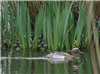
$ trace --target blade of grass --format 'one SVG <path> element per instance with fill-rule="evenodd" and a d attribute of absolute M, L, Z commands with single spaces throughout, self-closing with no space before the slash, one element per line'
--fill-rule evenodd
<path fill-rule="evenodd" d="M 88 2 L 90 3 L 86 3 L 89 5 L 89 9 L 86 20 L 87 28 L 88 36 L 90 49 L 91 59 L 92 60 L 93 72 L 98 74 L 97 63 L 95 57 L 94 51 L 92 38 L 91 25 L 91 21 L 94 21 L 92 20 L 93 16 L 93 2 Z M 93 25 L 95 24 L 93 23 L 92 23 Z M 98 53 L 97 52 L 97 54 L 98 54 Z"/>
<path fill-rule="evenodd" d="M 28 33 L 28 45 L 30 49 L 30 45 L 31 41 L 30 43 L 31 35 L 31 31 L 30 20 L 29 12 L 27 13 L 28 19 L 27 27 Z"/>
<path fill-rule="evenodd" d="M 35 37 L 36 39 L 34 42 L 34 47 L 36 50 L 38 43 L 38 39 L 39 35 L 41 34 L 43 21 L 42 22 L 43 16 L 43 11 L 41 9 L 38 14 L 38 16 L 35 22 L 35 26 L 34 35 L 34 39 Z M 37 37 L 37 38 L 36 38 L 36 37 Z"/>
<path fill-rule="evenodd" d="M 46 8 L 44 8 L 44 12 L 43 21 L 43 38 L 46 43 L 46 27 L 47 29 L 46 24 L 46 17 L 45 19 L 46 15 Z"/>
<path fill-rule="evenodd" d="M 84 2 L 83 2 L 80 7 L 80 10 L 78 20 L 77 27 L 76 28 L 74 42 L 77 34 L 77 38 L 76 41 L 77 39 L 76 45 L 79 45 L 80 43 L 82 33 L 85 22 L 85 17 L 84 12 L 85 14 Z"/>
<path fill-rule="evenodd" d="M 12 11 L 13 10 L 13 6 L 11 9 L 11 3 L 9 1 L 9 5 L 10 17 L 10 25 L 11 33 L 12 41 L 12 45 L 14 45 L 15 41 L 15 40 L 14 33 L 15 35 L 14 26 L 14 18 L 13 20 L 14 15 Z"/>

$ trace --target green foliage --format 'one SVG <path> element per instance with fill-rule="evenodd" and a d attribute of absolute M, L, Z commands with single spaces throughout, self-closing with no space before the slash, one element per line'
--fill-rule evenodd
<path fill-rule="evenodd" d="M 8 18 L 7 20 L 8 16 L 8 1 L 5 1 L 4 4 L 4 21 L 5 27 L 9 28 L 8 27 Z"/>
<path fill-rule="evenodd" d="M 9 44 L 10 39 L 9 41 L 9 39 L 11 35 L 12 45 L 14 45 L 15 44 L 18 39 L 23 45 L 24 50 L 25 48 L 29 47 L 31 42 L 30 43 L 31 33 L 30 20 L 29 13 L 27 11 L 27 7 L 24 1 L 20 2 L 20 8 L 19 6 L 19 2 L 18 2 L 17 7 L 16 11 L 17 9 L 16 15 L 13 10 L 16 9 L 12 6 L 11 2 L 4 1 L 4 3 L 3 1 L 4 6 L 2 6 L 2 18 L 1 16 L 2 20 L 1 24 L 3 25 L 1 25 L 2 29 L 2 36 L 3 38 L 1 39 L 5 40 L 6 38 L 6 42 L 9 47 L 10 42 Z M 4 14 L 4 19 L 3 17 Z M 3 35 L 4 33 L 4 37 Z"/>
<path fill-rule="evenodd" d="M 80 6 L 78 19 L 77 23 L 77 27 L 74 20 L 74 15 L 71 9 L 73 4 L 73 2 L 66 1 L 63 5 L 60 1 L 48 1 L 46 5 L 46 2 L 42 3 L 45 5 L 41 6 L 41 7 L 39 11 L 38 16 L 36 16 L 35 21 L 34 35 L 33 42 L 33 48 L 36 49 L 37 49 L 39 39 L 39 35 L 43 34 L 43 41 L 47 44 L 49 49 L 57 50 L 60 49 L 58 48 L 63 49 L 65 45 L 66 50 L 67 49 L 74 46 L 75 39 L 76 41 L 76 45 L 79 46 L 81 44 L 82 40 L 82 34 L 84 38 L 83 44 L 84 43 L 88 43 L 87 36 L 87 31 L 88 26 L 86 26 L 86 19 L 85 10 L 85 6 L 84 2 L 81 2 Z M 6 2 L 5 0 L 3 8 L 1 10 L 3 15 L 0 17 L 2 17 L 1 21 L 2 25 L 1 24 L 2 30 L 2 38 L 3 40 L 7 39 L 6 43 L 9 45 L 9 40 L 10 34 L 8 32 L 8 23 L 10 24 L 10 28 L 12 40 L 12 45 L 14 45 L 18 39 L 23 45 L 23 48 L 29 48 L 31 44 L 31 29 L 30 18 L 26 3 L 24 1 L 18 2 L 17 3 L 16 10 L 17 12 L 15 13 L 13 12 L 14 8 L 11 3 L 12 2 Z M 10 16 L 8 19 L 8 15 Z M 99 30 L 98 33 L 99 35 Z M 4 37 L 3 35 L 4 32 Z M 8 6 L 9 4 L 9 8 Z M 9 15 L 8 13 L 9 11 Z M 4 18 L 3 16 L 4 14 Z M 9 22 L 8 20 L 9 18 Z M 91 21 L 90 19 L 89 21 Z M 98 26 L 99 28 L 99 25 Z M 90 31 L 90 28 L 89 29 Z"/>
<path fill-rule="evenodd" d="M 82 36 L 84 39 L 83 43 L 88 44 L 88 42 L 91 46 L 89 47 L 91 48 L 90 53 L 92 58 L 93 71 L 96 72 L 97 72 L 97 65 L 96 67 L 95 63 L 98 63 L 99 66 L 98 66 L 100 69 L 100 63 L 99 52 L 100 54 L 99 45 L 99 39 L 100 35 L 99 34 L 100 20 L 100 18 L 96 28 L 96 26 L 95 25 L 93 9 L 93 2 L 89 2 L 91 3 L 89 9 L 88 13 L 87 11 L 87 17 L 85 13 L 86 10 L 84 2 L 81 2 L 80 6 L 78 19 L 77 23 L 77 27 L 74 20 L 74 15 L 71 9 L 73 4 L 73 2 L 66 1 L 64 5 L 61 5 L 61 2 L 57 1 L 59 2 L 50 1 L 48 3 L 47 1 L 47 6 L 44 5 L 44 6 L 40 8 L 37 18 L 35 20 L 35 24 L 33 45 L 34 49 L 37 49 L 39 37 L 39 35 L 43 34 L 43 40 L 46 44 L 47 43 L 49 49 L 57 50 L 60 49 L 58 48 L 63 49 L 65 45 L 66 49 L 70 48 L 72 46 L 73 48 L 74 44 L 74 43 L 76 39 L 76 45 L 79 46 L 82 42 Z M 12 37 L 12 45 L 14 45 L 15 44 L 17 40 L 21 42 L 23 46 L 24 50 L 26 48 L 30 48 L 31 42 L 31 28 L 29 12 L 27 11 L 27 7 L 25 1 L 17 2 L 17 12 L 15 13 L 13 12 L 14 8 L 11 3 L 11 2 L 4 1 L 1 10 L 1 35 L 2 42 L 2 44 L 4 39 L 6 41 L 3 43 L 6 43 L 8 47 L 9 46 L 10 36 Z M 54 72 L 58 73 L 57 72 L 57 67 L 60 67 L 62 72 L 60 73 L 64 72 L 62 70 L 62 66 L 55 65 L 54 68 Z M 23 68 L 25 63 L 22 60 L 21 67 L 22 72 L 24 72 L 24 70 Z M 84 66 L 80 66 L 79 71 L 81 73 L 83 73 L 84 72 L 82 68 Z M 96 55 L 94 52 L 92 44 L 95 44 L 96 51 Z M 39 66 L 38 65 L 39 62 L 38 61 L 34 63 L 38 63 L 35 66 Z M 40 69 L 40 72 L 42 72 L 45 70 Z M 97 56 L 97 59 L 95 59 L 95 56 Z M 86 67 L 90 67 L 92 65 L 90 65 Z M 26 52 L 23 52 L 23 56 L 25 53 Z M 46 61 L 44 63 L 46 66 Z M 38 72 L 38 67 L 36 71 Z M 50 70 L 47 71 L 50 73 Z M 44 67 L 45 69 L 47 68 L 45 67 Z M 49 69 L 51 68 L 49 67 L 48 67 Z M 92 70 L 90 69 L 89 69 L 90 71 Z M 70 72 L 72 72 L 71 69 Z M 97 60 L 98 62 L 95 61 Z M 93 35 L 93 39 L 92 37 Z M 65 68 L 66 70 L 66 67 Z"/>
<path fill-rule="evenodd" d="M 41 34 L 43 21 L 42 22 L 43 18 L 43 12 L 40 12 L 43 10 L 39 11 L 38 17 L 37 18 L 35 22 L 35 27 L 34 34 L 34 38 L 36 38 L 36 40 L 34 42 L 34 48 L 36 49 L 37 48 L 39 35 Z"/>
<path fill-rule="evenodd" d="M 45 42 L 47 38 L 47 40 L 48 48 L 51 49 L 57 50 L 59 46 L 57 45 L 60 44 L 61 50 L 63 48 L 64 44 L 63 43 L 65 39 L 64 39 L 68 31 L 68 20 L 69 14 L 71 11 L 71 9 L 73 2 L 72 3 L 70 6 L 69 2 L 66 2 L 65 6 L 62 10 L 61 4 L 60 6 L 60 2 L 48 2 L 48 7 L 45 7 L 44 9 L 43 24 L 43 34 Z M 68 39 L 67 39 L 66 43 L 67 42 L 66 44 L 68 44 Z"/>
<path fill-rule="evenodd" d="M 84 2 L 83 2 L 80 7 L 80 10 L 78 20 L 76 30 L 75 35 L 75 39 L 77 35 L 77 40 L 76 38 L 77 42 L 76 44 L 79 45 L 81 41 L 81 37 L 83 30 L 85 22 L 85 13 Z"/>
<path fill-rule="evenodd" d="M 77 26 L 75 26 L 74 21 L 74 16 L 72 11 L 71 10 L 73 3 L 72 1 L 72 3 L 66 2 L 64 6 L 63 4 L 63 7 L 62 7 L 60 2 L 54 2 L 50 1 L 49 3 L 48 1 L 48 6 L 43 6 L 43 9 L 42 7 L 41 12 L 45 13 L 43 14 L 44 15 L 40 17 L 43 18 L 43 40 L 48 44 L 48 48 L 50 49 L 57 50 L 59 46 L 61 50 L 62 48 L 63 50 L 64 45 L 65 45 L 67 49 L 74 45 L 75 40 L 77 41 L 76 44 L 78 47 L 80 44 L 82 39 L 81 37 L 83 33 L 84 35 L 84 37 L 86 41 L 85 40 L 85 44 L 87 40 L 86 40 L 87 34 L 85 34 L 86 30 L 85 32 L 86 28 L 85 21 L 85 7 L 84 2 L 81 3 L 80 8 L 79 15 L 78 19 Z M 39 17 L 42 13 L 39 13 L 38 16 Z M 37 25 L 36 26 L 37 22 L 36 21 L 35 27 L 36 29 Z M 41 33 L 39 32 L 38 34 L 38 28 L 37 30 L 38 35 Z M 41 18 L 37 18 L 38 21 Z M 37 26 L 39 27 L 37 28 L 41 27 L 42 26 Z M 37 47 L 37 43 L 36 41 L 36 45 Z M 36 31 L 35 29 L 34 33 Z M 84 28 L 85 30 L 82 29 Z M 35 36 L 36 38 L 36 35 Z M 36 47 L 35 48 L 36 50 Z"/>
<path fill-rule="evenodd" d="M 18 5 L 17 15 L 17 19 L 16 17 L 17 22 L 16 23 L 16 27 L 19 27 L 17 28 L 18 30 L 18 34 L 20 35 L 20 39 L 23 45 L 23 47 L 24 49 L 30 46 L 31 30 L 30 23 L 30 19 L 29 14 L 26 9 L 27 8 L 25 3 L 24 2 L 23 0 L 21 3 L 20 1 L 20 9 Z"/>
<path fill-rule="evenodd" d="M 3 7 L 1 7 L 1 43 L 3 43 L 3 39 L 4 39 L 3 35 L 4 27 L 4 22 L 3 13 L 2 9 L 3 11 Z"/>
<path fill-rule="evenodd" d="M 31 29 L 30 22 L 30 18 L 29 13 L 27 14 L 28 18 L 27 28 L 28 32 L 28 41 L 27 39 L 28 43 L 29 48 L 31 44 L 30 38 L 31 40 Z"/>

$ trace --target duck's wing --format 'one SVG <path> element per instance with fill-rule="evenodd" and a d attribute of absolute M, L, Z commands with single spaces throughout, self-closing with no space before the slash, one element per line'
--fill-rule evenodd
<path fill-rule="evenodd" d="M 48 58 L 51 58 L 53 54 L 49 54 L 45 56 Z"/>
<path fill-rule="evenodd" d="M 70 55 L 70 54 L 63 52 L 61 52 L 59 53 L 65 56 Z"/>
<path fill-rule="evenodd" d="M 65 55 L 63 56 L 70 55 L 68 53 L 56 51 L 51 51 L 50 53 L 54 55 Z"/>

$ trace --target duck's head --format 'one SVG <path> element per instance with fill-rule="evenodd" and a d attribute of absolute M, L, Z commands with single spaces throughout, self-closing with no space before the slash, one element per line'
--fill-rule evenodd
<path fill-rule="evenodd" d="M 77 53 L 83 54 L 85 53 L 81 52 L 78 48 L 73 48 L 72 51 L 72 55 L 76 56 Z"/>

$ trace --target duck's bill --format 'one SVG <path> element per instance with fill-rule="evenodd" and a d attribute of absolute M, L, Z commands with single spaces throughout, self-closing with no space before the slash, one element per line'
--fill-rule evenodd
<path fill-rule="evenodd" d="M 85 54 L 84 53 L 79 50 L 80 55 L 81 54 Z"/>

